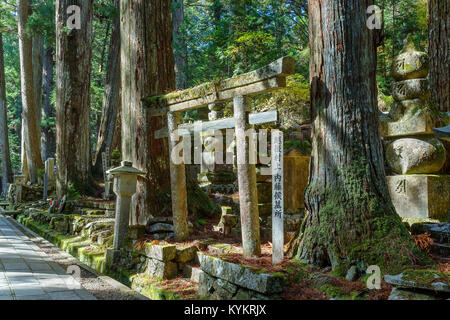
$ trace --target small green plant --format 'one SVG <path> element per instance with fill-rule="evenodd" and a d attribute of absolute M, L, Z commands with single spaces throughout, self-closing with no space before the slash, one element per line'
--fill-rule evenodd
<path fill-rule="evenodd" d="M 312 151 L 311 144 L 309 141 L 289 140 L 284 142 L 284 150 L 294 149 L 300 152 L 300 153 L 308 155 L 311 154 L 311 149 Z"/>
<path fill-rule="evenodd" d="M 81 194 L 80 193 L 77 189 L 75 185 L 71 182 L 68 184 L 67 193 L 67 199 L 70 200 L 76 200 L 82 198 Z"/>
<path fill-rule="evenodd" d="M 111 154 L 111 158 L 110 156 L 111 161 L 111 165 L 114 167 L 116 167 L 120 165 L 121 159 L 121 154 L 119 150 L 117 149 L 115 149 Z"/>
<path fill-rule="evenodd" d="M 39 178 L 43 179 L 44 177 L 45 170 L 43 169 L 37 169 L 37 174 Z"/>

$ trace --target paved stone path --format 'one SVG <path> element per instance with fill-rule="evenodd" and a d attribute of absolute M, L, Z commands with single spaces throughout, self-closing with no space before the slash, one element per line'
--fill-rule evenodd
<path fill-rule="evenodd" d="M 0 300 L 97 300 L 94 296 L 83 288 L 78 281 L 55 262 L 24 234 L 19 230 L 4 217 L 0 215 Z"/>

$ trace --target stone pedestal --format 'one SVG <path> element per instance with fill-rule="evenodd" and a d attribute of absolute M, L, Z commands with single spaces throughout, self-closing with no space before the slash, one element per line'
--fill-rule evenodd
<path fill-rule="evenodd" d="M 450 206 L 450 176 L 446 175 L 428 175 L 422 174 L 420 175 L 406 175 L 388 176 L 387 179 L 390 195 L 397 212 L 402 218 L 415 219 L 434 219 L 445 222 L 448 221 Z"/>

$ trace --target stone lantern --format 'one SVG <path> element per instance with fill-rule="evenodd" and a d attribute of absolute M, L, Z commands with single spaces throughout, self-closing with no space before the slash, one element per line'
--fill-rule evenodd
<path fill-rule="evenodd" d="M 114 176 L 114 183 L 113 190 L 117 197 L 116 202 L 116 209 L 115 222 L 113 246 L 112 250 L 108 249 L 107 252 L 106 258 L 109 263 L 115 263 L 119 257 L 120 250 L 123 246 L 124 242 L 128 235 L 128 227 L 129 223 L 131 199 L 136 191 L 137 179 L 138 175 L 143 175 L 146 173 L 133 167 L 131 161 L 122 161 L 121 166 L 108 171 L 107 174 Z"/>

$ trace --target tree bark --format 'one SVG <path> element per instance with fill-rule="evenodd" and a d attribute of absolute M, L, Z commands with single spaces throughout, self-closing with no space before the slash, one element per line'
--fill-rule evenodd
<path fill-rule="evenodd" d="M 166 121 L 160 117 L 149 117 L 145 109 L 141 99 L 148 96 L 170 92 L 175 89 L 175 79 L 172 37 L 171 2 L 166 0 L 121 0 L 121 55 L 122 111 L 121 115 L 122 125 L 122 155 L 124 160 L 131 160 L 136 167 L 147 172 L 146 177 L 138 177 L 137 193 L 133 198 L 131 224 L 145 224 L 149 217 L 159 215 L 171 210 L 164 199 L 170 192 L 168 143 L 167 139 L 154 140 L 154 131 L 164 127 Z"/>
<path fill-rule="evenodd" d="M 176 84 L 177 89 L 183 89 L 187 88 L 187 45 L 181 28 L 184 22 L 184 7 L 183 0 L 172 0 L 173 6 L 173 32 L 174 38 L 175 56 L 174 54 L 175 62 Z"/>
<path fill-rule="evenodd" d="M 431 95 L 439 110 L 445 112 L 450 112 L 450 2 L 447 0 L 428 0 L 428 24 L 429 28 L 428 33 L 429 43 L 429 47 L 428 51 L 430 59 L 430 75 Z"/>
<path fill-rule="evenodd" d="M 90 83 L 92 48 L 92 30 L 93 0 L 58 0 L 56 6 L 56 80 L 57 84 L 56 91 L 56 153 L 58 170 L 57 175 L 57 195 L 60 199 L 67 191 L 69 184 L 73 184 L 74 188 L 84 194 L 89 193 L 91 186 L 90 161 L 89 124 L 90 96 Z M 71 5 L 76 5 L 80 7 L 81 29 L 66 30 L 66 23 L 68 19 L 67 8 Z"/>
<path fill-rule="evenodd" d="M 6 97 L 6 87 L 5 72 L 4 57 L 3 42 L 2 33 L 0 33 L 0 149 L 1 155 L 2 173 L 2 178 L 1 195 L 8 191 L 8 184 L 12 183 L 12 173 L 10 153 L 8 134 L 7 110 Z"/>
<path fill-rule="evenodd" d="M 108 147 L 111 153 L 112 151 L 112 143 L 115 132 L 118 112 L 120 108 L 120 98 L 119 100 L 120 85 L 120 17 L 118 16 L 113 18 L 113 28 L 111 36 L 108 58 L 106 78 L 103 100 L 101 121 L 99 129 L 98 137 L 93 169 L 94 173 L 100 176 L 102 175 L 102 154 Z M 114 4 L 118 9 L 120 6 L 119 0 L 115 0 Z"/>
<path fill-rule="evenodd" d="M 54 126 L 49 123 L 54 119 L 55 115 L 54 106 L 51 101 L 51 96 L 54 86 L 54 56 L 54 46 L 48 45 L 44 52 L 43 65 L 43 73 L 42 96 L 42 115 L 46 124 L 42 128 L 41 144 L 43 159 L 54 158 L 56 149 L 56 139 Z"/>
<path fill-rule="evenodd" d="M 313 146 L 310 169 L 310 180 L 305 194 L 307 213 L 300 232 L 299 245 L 296 255 L 297 259 L 321 267 L 332 265 L 333 270 L 344 275 L 351 265 L 363 266 L 378 265 L 385 272 L 415 261 L 417 255 L 421 256 L 392 204 L 387 187 L 381 140 L 378 132 L 376 76 L 376 49 L 373 31 L 366 27 L 366 8 L 373 4 L 373 0 L 309 0 L 311 62 L 310 63 L 311 103 L 313 118 Z"/>
<path fill-rule="evenodd" d="M 40 142 L 41 136 L 41 128 L 42 106 L 43 84 L 43 66 L 44 44 L 44 40 L 43 36 L 38 34 L 32 37 L 32 62 L 33 74 L 34 96 L 34 101 L 36 109 L 36 124 L 38 131 L 38 139 Z M 46 161 L 43 157 L 42 150 L 41 151 L 41 155 L 42 161 Z"/>
<path fill-rule="evenodd" d="M 31 183 L 36 183 L 38 176 L 37 169 L 43 169 L 43 163 L 41 157 L 40 150 L 39 131 L 37 125 L 37 119 L 33 76 L 32 59 L 32 39 L 26 33 L 25 27 L 30 13 L 29 0 L 17 0 L 17 4 L 19 44 L 21 79 L 22 105 L 23 129 L 24 137 L 23 135 L 25 154 L 29 176 Z"/>

